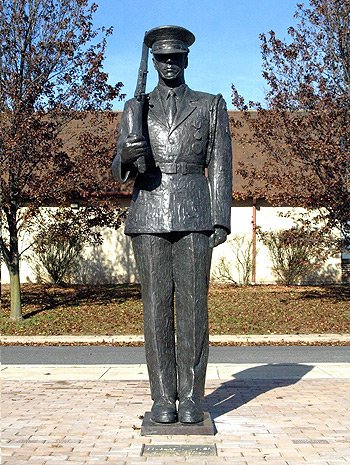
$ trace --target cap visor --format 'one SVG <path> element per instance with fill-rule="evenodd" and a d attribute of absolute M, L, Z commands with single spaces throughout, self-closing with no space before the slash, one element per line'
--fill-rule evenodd
<path fill-rule="evenodd" d="M 173 49 L 168 49 L 164 50 L 164 49 L 162 50 L 152 51 L 152 54 L 155 55 L 175 54 L 185 54 L 189 52 L 185 50 Z"/>

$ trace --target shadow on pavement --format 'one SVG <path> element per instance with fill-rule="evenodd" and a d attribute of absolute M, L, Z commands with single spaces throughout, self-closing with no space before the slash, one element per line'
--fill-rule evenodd
<path fill-rule="evenodd" d="M 210 394 L 206 396 L 204 404 L 206 408 L 210 413 L 213 419 L 239 408 L 258 396 L 276 388 L 295 384 L 314 368 L 313 366 L 290 363 L 291 364 L 268 364 L 247 369 L 233 375 L 233 379 L 223 383 L 223 384 Z"/>

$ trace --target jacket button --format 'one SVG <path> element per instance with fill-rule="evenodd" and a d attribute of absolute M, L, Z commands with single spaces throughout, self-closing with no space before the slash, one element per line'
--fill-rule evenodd
<path fill-rule="evenodd" d="M 195 154 L 200 154 L 202 151 L 202 144 L 200 142 L 196 142 L 192 144 L 192 149 Z"/>

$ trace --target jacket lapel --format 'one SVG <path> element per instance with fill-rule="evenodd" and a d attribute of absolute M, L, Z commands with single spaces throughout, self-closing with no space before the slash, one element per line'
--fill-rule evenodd
<path fill-rule="evenodd" d="M 170 134 L 181 124 L 190 116 L 197 107 L 197 101 L 198 99 L 194 93 L 187 87 L 186 88 L 184 94 L 182 98 L 178 109 L 177 110 L 174 121 L 170 129 Z"/>
<path fill-rule="evenodd" d="M 152 118 L 156 119 L 158 122 L 168 130 L 169 128 L 167 124 L 167 118 L 163 104 L 159 94 L 159 92 L 156 87 L 149 95 L 148 97 L 149 103 L 148 101 L 149 113 Z"/>

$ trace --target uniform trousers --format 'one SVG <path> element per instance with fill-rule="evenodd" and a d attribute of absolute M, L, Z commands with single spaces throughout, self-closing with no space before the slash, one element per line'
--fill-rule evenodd
<path fill-rule="evenodd" d="M 152 399 L 156 400 L 165 397 L 173 400 L 189 398 L 200 400 L 204 395 L 205 377 L 208 358 L 209 340 L 207 298 L 212 250 L 209 246 L 209 232 L 173 232 L 161 234 L 137 234 L 132 237 L 133 249 L 140 278 L 144 313 L 144 325 L 145 347 Z M 175 326 L 176 328 L 176 345 L 175 342 Z"/>

